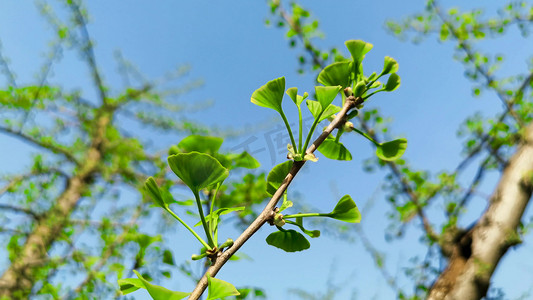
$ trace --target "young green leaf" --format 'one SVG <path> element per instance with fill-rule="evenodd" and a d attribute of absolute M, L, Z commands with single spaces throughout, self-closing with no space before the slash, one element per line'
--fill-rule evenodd
<path fill-rule="evenodd" d="M 407 140 L 403 138 L 391 141 L 379 144 L 379 145 L 376 149 L 376 155 L 381 159 L 387 161 L 393 161 L 401 157 L 404 153 L 407 147 Z"/>
<path fill-rule="evenodd" d="M 337 95 L 342 88 L 342 86 L 328 86 L 324 87 L 320 86 L 315 86 L 315 90 L 318 102 L 320 103 L 322 108 L 326 108 L 330 105 Z"/>
<path fill-rule="evenodd" d="M 385 91 L 390 92 L 396 90 L 400 85 L 400 76 L 396 74 L 398 73 L 394 73 L 390 75 L 384 88 Z"/>
<path fill-rule="evenodd" d="M 309 110 L 316 120 L 319 117 L 322 112 L 322 108 L 319 102 L 309 99 L 307 101 L 306 99 L 306 104 Z"/>
<path fill-rule="evenodd" d="M 141 288 L 145 288 L 145 287 L 141 280 L 136 278 L 128 278 L 124 279 L 119 279 L 118 282 L 120 290 L 123 295 L 126 295 L 135 291 Z"/>
<path fill-rule="evenodd" d="M 328 118 L 334 114 L 338 113 L 341 109 L 340 107 L 335 105 L 331 104 L 324 110 L 322 110 L 322 106 L 321 105 L 318 101 L 311 100 L 307 100 L 306 103 L 311 113 L 314 117 L 316 120 L 319 116 L 318 122 L 320 122 Z"/>
<path fill-rule="evenodd" d="M 286 193 L 283 198 L 283 200 L 282 204 L 279 209 L 279 212 L 283 212 L 282 211 L 293 206 L 293 202 L 288 200 L 287 199 Z"/>
<path fill-rule="evenodd" d="M 145 182 L 145 189 L 149 194 L 152 199 L 160 206 L 163 208 L 165 208 L 169 206 L 164 201 L 158 186 L 153 177 L 149 177 Z"/>
<path fill-rule="evenodd" d="M 173 155 L 168 157 L 168 162 L 170 167 L 175 174 L 192 190 L 196 196 L 201 189 L 215 184 L 224 180 L 229 174 L 228 170 L 222 166 L 218 160 L 209 155 L 193 151 L 189 153 Z"/>
<path fill-rule="evenodd" d="M 266 242 L 270 245 L 281 249 L 287 252 L 292 252 L 301 251 L 310 248 L 310 244 L 308 240 L 300 233 L 294 230 L 286 230 L 282 229 L 279 231 L 273 232 L 266 238 Z"/>
<path fill-rule="evenodd" d="M 337 106 L 333 104 L 330 104 L 323 112 L 318 121 L 320 122 L 341 111 L 341 107 Z"/>
<path fill-rule="evenodd" d="M 208 296 L 206 300 L 213 300 L 218 299 L 229 296 L 235 296 L 240 294 L 236 288 L 231 284 L 225 281 L 213 277 L 212 278 L 209 273 L 206 274 L 208 281 Z"/>
<path fill-rule="evenodd" d="M 241 207 L 228 208 L 226 207 L 218 209 L 213 212 L 213 216 L 210 214 L 208 214 L 205 218 L 207 223 L 209 223 L 213 218 L 217 219 L 222 215 L 237 211 L 242 211 L 246 208 L 243 206 Z M 202 224 L 200 220 L 198 223 L 194 225 L 195 227 L 200 225 Z"/>
<path fill-rule="evenodd" d="M 279 78 L 275 79 L 262 86 L 253 93 L 251 98 L 251 102 L 259 106 L 270 108 L 275 110 L 281 114 L 282 112 L 282 102 L 283 96 L 285 89 L 285 80 L 284 76 Z"/>
<path fill-rule="evenodd" d="M 303 101 L 306 98 L 298 95 L 297 94 L 298 89 L 296 87 L 292 87 L 292 88 L 287 89 L 286 94 L 289 95 L 289 96 L 297 106 L 300 106 Z"/>
<path fill-rule="evenodd" d="M 271 197 L 277 190 L 281 185 L 283 181 L 292 168 L 293 163 L 294 162 L 290 160 L 283 163 L 276 165 L 269 173 L 267 177 L 267 186 L 266 191 Z"/>
<path fill-rule="evenodd" d="M 254 169 L 260 167 L 260 163 L 252 156 L 247 152 L 245 151 L 240 154 L 235 156 L 232 156 L 233 163 L 232 168 L 241 168 Z"/>
<path fill-rule="evenodd" d="M 169 290 L 163 287 L 152 284 L 145 279 L 135 270 L 132 272 L 134 272 L 142 283 L 143 283 L 144 287 L 148 292 L 152 298 L 152 299 L 157 300 L 178 300 L 183 299 L 191 293 L 178 292 Z"/>
<path fill-rule="evenodd" d="M 320 83 L 326 86 L 337 86 L 339 85 L 345 88 L 350 85 L 351 70 L 350 61 L 344 61 L 342 62 L 335 62 L 325 67 L 319 74 L 317 80 Z"/>
<path fill-rule="evenodd" d="M 355 87 L 354 94 L 355 97 L 359 97 L 363 95 L 366 90 L 366 85 L 364 81 L 359 81 Z"/>
<path fill-rule="evenodd" d="M 223 143 L 223 139 L 218 137 L 206 136 L 194 135 L 190 135 L 179 142 L 178 147 L 181 153 L 185 153 L 195 151 L 212 155 L 218 151 Z"/>
<path fill-rule="evenodd" d="M 341 143 L 332 138 L 328 138 L 316 149 L 326 157 L 330 159 L 339 160 L 344 160 L 348 161 L 352 159 L 352 156 L 348 149 Z"/>
<path fill-rule="evenodd" d="M 388 56 L 385 56 L 384 63 L 384 67 L 381 73 L 381 75 L 385 75 L 391 73 L 395 73 L 398 71 L 399 67 L 398 63 L 392 58 Z"/>
<path fill-rule="evenodd" d="M 354 61 L 358 64 L 360 64 L 363 60 L 365 56 L 365 54 L 369 52 L 373 47 L 373 45 L 369 43 L 367 43 L 361 40 L 349 40 L 344 43 L 351 54 L 351 55 Z"/>
<path fill-rule="evenodd" d="M 349 195 L 344 195 L 339 201 L 332 212 L 326 215 L 326 216 L 342 221 L 352 223 L 359 223 L 361 219 L 361 215 L 354 201 Z"/>
<path fill-rule="evenodd" d="M 233 158 L 236 157 L 236 154 L 228 154 L 216 153 L 212 153 L 214 154 L 209 154 L 213 157 L 218 160 L 223 167 L 228 169 L 229 170 L 235 168 L 234 162 Z"/>

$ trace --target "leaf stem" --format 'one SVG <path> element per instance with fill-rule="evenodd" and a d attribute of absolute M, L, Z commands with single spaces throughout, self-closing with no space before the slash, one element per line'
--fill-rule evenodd
<path fill-rule="evenodd" d="M 335 142 L 339 142 L 340 138 L 345 131 L 344 130 L 344 126 L 340 127 L 339 126 L 338 130 L 335 140 Z"/>
<path fill-rule="evenodd" d="M 352 127 L 353 130 L 369 140 L 370 141 L 376 146 L 379 147 L 382 145 L 376 141 L 371 137 L 367 134 L 354 127 Z"/>
<path fill-rule="evenodd" d="M 386 90 L 383 88 L 378 90 L 377 90 L 368 95 L 364 97 L 363 96 L 363 100 L 365 100 L 372 96 L 373 95 L 377 93 Z"/>
<path fill-rule="evenodd" d="M 289 218 L 308 217 L 329 217 L 330 214 L 328 213 L 298 213 L 300 214 L 284 215 L 283 218 L 285 219 Z"/>
<path fill-rule="evenodd" d="M 300 105 L 298 105 L 299 119 L 299 137 L 297 153 L 301 153 L 302 151 L 302 127 L 303 129 L 302 120 L 302 113 Z"/>
<path fill-rule="evenodd" d="M 210 211 L 209 217 L 210 216 L 211 217 L 211 221 L 209 223 L 209 232 L 213 234 L 213 238 L 214 244 L 216 247 L 218 238 L 217 232 L 218 234 L 217 228 L 213 228 L 213 211 L 215 203 L 216 198 L 220 187 L 222 184 L 222 182 L 218 182 L 216 187 L 215 192 L 211 200 Z"/>
<path fill-rule="evenodd" d="M 281 112 L 280 110 L 280 114 L 284 122 L 290 136 L 291 141 L 294 149 L 297 149 L 296 146 L 295 140 L 291 129 L 286 117 L 282 110 Z"/>
<path fill-rule="evenodd" d="M 207 249 L 212 249 L 195 231 L 178 216 L 169 208 L 165 206 L 165 210 L 170 214 L 176 219 L 193 234 Z"/>
<path fill-rule="evenodd" d="M 323 112 L 323 110 L 315 119 L 310 130 L 308 134 L 303 148 L 302 147 L 302 152 L 304 152 L 307 148 L 311 138 L 317 125 L 318 125 L 318 121 L 320 118 Z M 305 155 L 305 153 L 300 153 L 303 155 Z"/>
<path fill-rule="evenodd" d="M 197 191 L 195 191 L 194 194 L 196 201 L 201 220 L 202 224 L 203 227 L 210 245 L 209 249 L 213 248 L 217 245 L 215 245 L 211 234 L 205 218 L 202 206 L 199 195 Z"/>

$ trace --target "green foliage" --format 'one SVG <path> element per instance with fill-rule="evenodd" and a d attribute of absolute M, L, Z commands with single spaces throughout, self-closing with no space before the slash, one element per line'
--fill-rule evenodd
<path fill-rule="evenodd" d="M 399 159 L 404 153 L 407 147 L 407 140 L 402 138 L 403 139 L 399 139 L 379 144 L 376 148 L 376 155 L 381 159 L 387 161 L 393 161 Z"/>
<path fill-rule="evenodd" d="M 318 82 L 326 86 L 341 86 L 345 88 L 349 86 L 351 81 L 352 62 L 348 61 L 341 62 L 336 62 L 329 65 L 324 68 L 319 74 L 317 78 Z"/>
<path fill-rule="evenodd" d="M 349 195 L 344 195 L 339 201 L 331 213 L 323 215 L 338 220 L 351 223 L 359 223 L 361 219 L 361 215 L 354 201 Z"/>
<path fill-rule="evenodd" d="M 352 159 L 352 156 L 348 149 L 341 143 L 332 138 L 328 138 L 316 149 L 326 157 L 335 160 L 346 160 L 348 161 Z"/>
<path fill-rule="evenodd" d="M 170 155 L 181 153 L 186 153 L 194 151 L 208 154 L 212 155 L 218 152 L 223 142 L 223 138 L 208 136 L 190 135 L 179 142 L 177 146 L 171 146 L 169 154 Z"/>
<path fill-rule="evenodd" d="M 219 279 L 212 277 L 208 273 L 206 274 L 208 281 L 208 295 L 207 300 L 212 300 L 219 299 L 224 297 L 231 296 L 240 295 L 239 291 L 235 287 L 229 283 Z"/>
<path fill-rule="evenodd" d="M 317 99 L 320 104 L 322 109 L 321 113 L 323 113 L 329 106 L 333 101 L 342 88 L 341 86 L 326 86 L 324 87 L 320 86 L 316 86 L 315 89 L 315 94 L 316 92 Z"/>
<path fill-rule="evenodd" d="M 153 177 L 150 177 L 146 180 L 145 185 L 145 189 L 156 203 L 163 208 L 167 208 L 168 206 L 163 199 L 160 191 Z"/>
<path fill-rule="evenodd" d="M 328 118 L 337 113 L 341 110 L 341 108 L 335 105 L 331 104 L 325 109 L 323 109 L 321 104 L 317 101 L 311 100 L 307 100 L 306 103 L 308 108 L 313 116 L 317 122 L 320 122 Z"/>
<path fill-rule="evenodd" d="M 267 183 L 266 192 L 272 196 L 278 189 L 291 169 L 293 164 L 293 161 L 287 161 L 277 165 L 269 172 L 267 179 Z"/>
<path fill-rule="evenodd" d="M 228 170 L 221 165 L 218 160 L 207 154 L 194 151 L 186 154 L 181 153 L 169 156 L 168 161 L 169 165 L 172 170 L 193 192 L 197 196 L 200 190 L 214 185 L 224 180 L 229 174 Z"/>
<path fill-rule="evenodd" d="M 391 74 L 387 81 L 386 85 L 385 83 L 384 91 L 390 92 L 396 90 L 400 85 L 400 78 L 396 73 L 392 73 L 394 74 Z"/>
<path fill-rule="evenodd" d="M 137 275 L 138 279 L 133 278 L 123 279 L 119 279 L 118 282 L 121 292 L 125 295 L 135 291 L 141 288 L 146 289 L 150 295 L 154 300 L 178 300 L 183 299 L 189 295 L 189 293 L 178 292 L 172 291 L 160 286 L 155 285 L 146 280 L 144 277 L 135 270 L 132 271 Z"/>
<path fill-rule="evenodd" d="M 310 244 L 308 240 L 304 236 L 298 232 L 294 230 L 286 230 L 278 226 L 279 231 L 273 232 L 266 238 L 266 242 L 270 245 L 281 249 L 287 252 L 293 252 L 302 251 L 310 248 Z"/>
<path fill-rule="evenodd" d="M 280 77 L 269 82 L 258 89 L 252 94 L 251 101 L 253 103 L 260 106 L 270 108 L 275 110 L 281 114 L 283 113 L 282 104 L 283 95 L 285 91 L 285 77 Z"/>
<path fill-rule="evenodd" d="M 232 182 L 232 188 L 230 192 L 226 191 L 219 196 L 218 199 L 219 207 L 236 207 L 239 205 L 244 205 L 245 209 L 237 213 L 243 224 L 250 224 L 256 216 L 256 214 L 253 209 L 254 206 L 259 204 L 269 197 L 266 191 L 266 185 L 265 174 L 253 175 L 255 174 L 247 174 L 243 176 L 241 181 Z"/>

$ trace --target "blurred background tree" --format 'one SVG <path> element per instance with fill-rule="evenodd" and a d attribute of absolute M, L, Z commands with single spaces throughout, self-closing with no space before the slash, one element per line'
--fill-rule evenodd
<path fill-rule="evenodd" d="M 18 146 L 14 140 L 27 144 L 31 150 L 31 163 L 18 165 L 19 172 L 7 172 L 3 167 L 0 193 L 1 227 L 3 243 L 6 247 L 2 252 L 4 265 L 0 279 L 0 299 L 25 299 L 39 295 L 56 298 L 93 298 L 106 299 L 119 296 L 115 279 L 133 275 L 132 270 L 149 266 L 145 273 L 148 278 L 170 277 L 170 272 L 161 265 L 175 266 L 175 261 L 170 250 L 163 243 L 162 235 L 168 230 L 169 218 L 157 210 L 149 210 L 152 201 L 143 195 L 143 184 L 147 177 L 155 175 L 161 185 L 168 187 L 180 183 L 166 179 L 166 150 L 161 151 L 154 147 L 153 131 L 176 137 L 191 134 L 207 134 L 210 130 L 184 118 L 188 112 L 208 106 L 208 102 L 189 104 L 175 99 L 202 84 L 200 80 L 191 80 L 182 84 L 190 68 L 184 66 L 157 79 L 147 79 L 117 51 L 115 55 L 124 88 L 108 86 L 95 54 L 94 42 L 88 31 L 89 14 L 82 1 L 66 1 L 59 6 L 59 13 L 46 3 L 37 2 L 37 6 L 55 34 L 49 46 L 49 52 L 35 82 L 21 83 L 10 66 L 8 58 L 0 53 L 0 66 L 7 82 L 0 92 L 0 133 L 6 137 L 1 141 L 4 151 Z M 88 72 L 94 93 L 81 88 L 70 90 L 51 79 L 54 68 L 60 68 L 64 52 L 76 52 Z M 230 188 L 234 202 L 242 201 L 249 207 L 265 198 L 265 193 L 254 193 L 238 188 Z M 138 228 L 143 220 L 159 221 L 157 233 L 150 234 Z M 250 187 L 263 182 L 252 175 L 247 175 L 246 184 Z M 240 213 L 243 220 L 253 212 L 249 209 Z M 66 275 L 76 279 L 72 282 L 63 282 Z M 187 207 L 193 203 L 184 201 L 176 203 Z M 214 131 L 218 134 L 230 136 L 231 132 Z M 87 76 L 81 69 L 77 76 Z"/>

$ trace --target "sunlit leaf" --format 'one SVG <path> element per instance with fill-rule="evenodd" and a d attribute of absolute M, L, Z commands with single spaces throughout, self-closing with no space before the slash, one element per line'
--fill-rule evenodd
<path fill-rule="evenodd" d="M 324 68 L 319 74 L 317 80 L 320 83 L 326 86 L 341 86 L 345 88 L 350 85 L 350 80 L 351 72 L 350 61 L 346 61 L 342 62 L 336 62 L 329 65 Z"/>
<path fill-rule="evenodd" d="M 202 153 L 212 154 L 217 153 L 223 143 L 223 139 L 218 137 L 206 136 L 194 135 L 190 135 L 179 142 L 178 147 L 181 153 L 185 153 L 195 151 Z"/>
<path fill-rule="evenodd" d="M 400 85 L 400 76 L 396 74 L 398 73 L 394 73 L 390 75 L 384 88 L 385 91 L 390 92 L 396 90 Z"/>
<path fill-rule="evenodd" d="M 282 205 L 280 206 L 279 211 L 279 212 L 283 212 L 282 211 L 293 206 L 293 202 L 288 200 L 287 199 L 286 195 L 283 199 Z"/>
<path fill-rule="evenodd" d="M 303 101 L 306 97 L 304 94 L 304 97 L 297 95 L 297 93 L 298 89 L 295 87 L 293 87 L 288 89 L 287 90 L 286 92 L 297 106 L 300 106 Z"/>
<path fill-rule="evenodd" d="M 145 288 L 145 287 L 141 280 L 136 278 L 128 278 L 126 279 L 119 279 L 118 282 L 121 293 L 124 295 L 131 293 L 141 288 Z"/>
<path fill-rule="evenodd" d="M 342 143 L 338 142 L 331 138 L 326 138 L 328 139 L 324 140 L 317 150 L 325 156 L 325 157 L 336 160 L 344 160 L 348 161 L 352 159 L 352 155 L 348 150 Z"/>
<path fill-rule="evenodd" d="M 234 154 L 229 154 L 215 153 L 210 155 L 217 159 L 224 168 L 231 169 L 235 167 L 233 161 L 232 157 L 237 156 Z"/>
<path fill-rule="evenodd" d="M 193 151 L 189 153 L 172 155 L 168 157 L 169 166 L 176 175 L 197 195 L 201 189 L 215 184 L 224 180 L 229 174 L 227 169 L 222 166 L 218 160 L 209 155 Z"/>
<path fill-rule="evenodd" d="M 330 104 L 324 111 L 320 117 L 319 122 L 330 117 L 331 116 L 341 111 L 341 107 L 337 106 L 333 104 Z"/>
<path fill-rule="evenodd" d="M 148 292 L 152 298 L 152 299 L 157 300 L 178 300 L 183 299 L 191 293 L 178 292 L 169 290 L 163 287 L 152 284 L 145 279 L 135 270 L 133 271 L 137 276 L 144 286 L 144 287 Z"/>
<path fill-rule="evenodd" d="M 355 87 L 354 91 L 354 95 L 355 97 L 359 97 L 363 95 L 366 90 L 366 85 L 364 81 L 359 81 Z"/>
<path fill-rule="evenodd" d="M 218 219 L 221 215 L 224 215 L 233 212 L 238 211 L 242 211 L 246 208 L 243 206 L 241 207 L 228 208 L 226 207 L 218 209 L 213 212 L 213 216 Z M 213 217 L 209 213 L 205 218 L 207 223 L 209 223 L 212 219 Z M 202 224 L 202 223 L 200 220 L 198 223 L 193 226 L 198 226 Z"/>
<path fill-rule="evenodd" d="M 292 159 L 283 163 L 276 165 L 269 173 L 267 177 L 267 184 L 266 191 L 271 197 L 277 190 L 281 185 L 283 181 L 292 168 L 293 163 Z"/>
<path fill-rule="evenodd" d="M 247 152 L 245 151 L 240 154 L 236 156 L 233 157 L 233 161 L 234 163 L 233 168 L 241 168 L 254 169 L 260 167 L 260 163 L 252 156 Z"/>
<path fill-rule="evenodd" d="M 398 71 L 399 67 L 398 63 L 392 58 L 388 56 L 385 56 L 384 63 L 384 67 L 381 74 L 384 75 L 391 73 L 395 73 Z"/>
<path fill-rule="evenodd" d="M 316 97 L 322 108 L 326 108 L 330 105 L 337 95 L 342 88 L 341 86 L 328 86 L 324 87 L 320 86 L 315 86 Z"/>
<path fill-rule="evenodd" d="M 282 230 L 271 233 L 266 239 L 266 242 L 270 245 L 281 249 L 287 252 L 292 252 L 301 251 L 309 248 L 310 244 L 308 240 L 300 233 L 294 230 Z"/>
<path fill-rule="evenodd" d="M 328 118 L 334 114 L 338 113 L 341 109 L 340 107 L 335 105 L 331 104 L 323 111 L 322 112 L 322 107 L 320 103 L 317 101 L 311 100 L 307 100 L 306 103 L 311 113 L 314 117 L 316 119 L 320 115 L 318 122 L 320 122 Z"/>
<path fill-rule="evenodd" d="M 165 208 L 169 206 L 164 201 L 158 186 L 153 177 L 149 177 L 146 181 L 144 187 L 145 185 L 145 190 L 149 193 L 150 197 L 160 206 L 163 208 Z"/>
<path fill-rule="evenodd" d="M 308 99 L 307 101 L 306 99 L 306 104 L 309 110 L 314 117 L 316 120 L 322 111 L 322 108 L 319 102 L 317 101 L 312 100 Z"/>
<path fill-rule="evenodd" d="M 361 219 L 361 215 L 354 201 L 349 195 L 344 195 L 339 201 L 332 212 L 326 215 L 329 217 L 342 221 L 352 223 L 359 223 Z"/>
<path fill-rule="evenodd" d="M 282 102 L 283 96 L 285 89 L 285 80 L 284 76 L 279 78 L 275 79 L 262 86 L 253 93 L 251 98 L 251 102 L 259 106 L 270 108 L 275 110 L 281 114 L 282 112 Z"/>
<path fill-rule="evenodd" d="M 364 58 L 366 53 L 367 53 L 373 48 L 373 44 L 367 43 L 361 40 L 349 40 L 344 43 L 351 54 L 351 55 L 354 61 L 358 64 L 360 64 Z"/>
<path fill-rule="evenodd" d="M 379 144 L 379 145 L 376 149 L 376 155 L 381 159 L 387 161 L 393 161 L 401 157 L 404 153 L 407 147 L 407 140 L 403 138 L 391 141 Z"/>
<path fill-rule="evenodd" d="M 237 289 L 231 284 L 225 281 L 213 277 L 212 278 L 209 273 L 206 274 L 208 281 L 208 295 L 206 300 L 211 300 L 218 299 L 229 296 L 240 295 Z"/>

